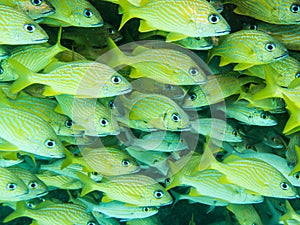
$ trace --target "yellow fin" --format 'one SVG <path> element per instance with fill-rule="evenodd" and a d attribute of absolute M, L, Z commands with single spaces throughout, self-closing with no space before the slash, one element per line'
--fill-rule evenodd
<path fill-rule="evenodd" d="M 187 36 L 185 34 L 175 33 L 172 32 L 168 34 L 166 38 L 166 42 L 172 42 L 180 40 L 187 38 Z"/>
<path fill-rule="evenodd" d="M 289 175 L 290 176 L 294 174 L 295 173 L 300 171 L 300 147 L 297 145 L 295 145 L 295 150 L 297 157 L 297 163 Z"/>
<path fill-rule="evenodd" d="M 101 200 L 101 202 L 110 202 L 114 200 L 110 198 L 106 195 L 105 194 Z"/>
<path fill-rule="evenodd" d="M 61 170 L 67 167 L 72 164 L 73 164 L 74 156 L 69 150 L 65 149 L 65 153 L 66 157 L 61 165 L 61 169 L 60 167 Z"/>
<path fill-rule="evenodd" d="M 7 151 L 16 151 L 20 150 L 18 147 L 11 143 L 3 139 L 4 140 L 1 140 L 0 146 L 0 150 Z"/>
<path fill-rule="evenodd" d="M 290 131 L 294 130 L 300 126 L 300 117 L 299 110 L 300 110 L 297 106 L 287 95 L 283 94 L 283 98 L 287 106 L 285 107 L 288 109 L 290 117 L 289 118 L 285 125 L 283 132 L 285 134 L 290 133 Z"/>
<path fill-rule="evenodd" d="M 62 108 L 58 103 L 54 110 L 56 112 L 62 114 L 64 114 L 64 112 Z"/>
<path fill-rule="evenodd" d="M 14 211 L 6 217 L 3 221 L 5 223 L 9 222 L 17 218 L 21 217 L 26 216 L 26 208 L 27 210 L 25 202 L 21 201 L 20 201 L 16 203 L 16 210 Z"/>
<path fill-rule="evenodd" d="M 141 20 L 140 23 L 139 30 L 138 28 L 139 32 L 148 32 L 156 30 L 156 28 L 153 28 L 147 21 L 143 20 Z"/>
<path fill-rule="evenodd" d="M 219 65 L 220 67 L 230 64 L 231 62 L 224 57 L 221 56 Z M 210 60 L 212 58 L 211 56 Z"/>
<path fill-rule="evenodd" d="M 143 77 L 143 74 L 138 71 L 137 69 L 133 68 L 132 67 L 129 77 L 132 78 L 139 78 Z"/>
<path fill-rule="evenodd" d="M 129 2 L 122 0 L 120 1 L 118 1 L 122 9 L 126 8 L 129 10 L 122 10 L 123 16 L 122 14 L 122 19 L 118 30 L 121 30 L 122 28 L 127 22 L 128 21 L 132 18 L 134 17 L 129 14 L 131 6 L 132 7 L 133 7 Z"/>
<path fill-rule="evenodd" d="M 253 66 L 253 64 L 243 63 L 239 63 L 232 69 L 235 71 L 239 71 L 247 69 Z"/>
<path fill-rule="evenodd" d="M 60 95 L 63 93 L 55 91 L 54 89 L 49 86 L 45 86 L 45 88 L 43 94 L 45 96 L 51 96 Z"/>

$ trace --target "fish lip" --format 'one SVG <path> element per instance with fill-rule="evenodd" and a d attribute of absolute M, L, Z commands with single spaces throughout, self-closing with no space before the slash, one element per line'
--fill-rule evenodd
<path fill-rule="evenodd" d="M 287 56 L 288 56 L 288 52 L 285 52 L 285 53 L 278 57 L 274 58 L 276 60 L 283 58 Z"/>
<path fill-rule="evenodd" d="M 46 191 L 44 192 L 43 192 L 39 194 L 36 195 L 36 197 L 41 197 L 46 195 L 50 192 Z"/>
<path fill-rule="evenodd" d="M 101 22 L 94 24 L 90 25 L 93 27 L 100 27 L 104 25 L 104 22 L 102 20 Z"/>
<path fill-rule="evenodd" d="M 215 32 L 218 34 L 225 34 L 223 35 L 228 34 L 231 32 L 231 29 L 227 29 L 229 30 L 219 31 Z"/>
<path fill-rule="evenodd" d="M 125 94 L 131 92 L 132 90 L 132 88 L 127 88 L 129 89 L 126 89 L 120 92 L 121 94 Z"/>
<path fill-rule="evenodd" d="M 42 39 L 38 39 L 32 40 L 36 43 L 43 43 L 48 41 L 48 38 L 44 38 Z"/>
<path fill-rule="evenodd" d="M 53 14 L 57 11 L 53 8 L 53 9 L 50 10 L 46 12 L 41 13 L 45 16 Z"/>

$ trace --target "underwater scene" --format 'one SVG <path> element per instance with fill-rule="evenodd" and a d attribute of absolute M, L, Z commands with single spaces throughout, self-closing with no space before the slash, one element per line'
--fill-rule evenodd
<path fill-rule="evenodd" d="M 300 203 L 299 199 L 300 171 L 300 0 L 48 0 L 0 0 L 0 224 L 11 225 L 240 225 L 300 225 Z"/>

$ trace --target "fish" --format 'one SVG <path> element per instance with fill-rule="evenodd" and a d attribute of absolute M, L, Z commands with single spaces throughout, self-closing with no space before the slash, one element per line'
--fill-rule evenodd
<path fill-rule="evenodd" d="M 158 82 L 174 85 L 188 85 L 201 84 L 206 82 L 206 75 L 210 73 L 210 69 L 208 67 L 199 57 L 195 58 L 191 52 L 185 54 L 184 48 L 178 46 L 173 44 L 166 44 L 165 42 L 157 41 L 150 44 L 153 46 L 139 46 L 135 47 L 131 55 L 125 55 L 117 45 L 110 39 L 108 39 L 108 45 L 110 50 L 100 57 L 99 60 L 114 68 L 118 67 L 122 65 L 127 65 L 131 67 L 131 71 L 129 77 L 137 79 L 138 78 L 145 77 L 156 80 Z M 162 63 L 161 58 L 165 58 Z"/>
<path fill-rule="evenodd" d="M 20 163 L 24 162 L 24 158 L 22 157 L 20 157 L 19 153 L 15 152 L 0 152 L 0 167 L 9 167 L 20 164 Z M 1 142 L 3 142 L 2 139 Z"/>
<path fill-rule="evenodd" d="M 78 130 L 82 129 L 85 135 L 93 136 L 97 136 L 116 135 L 120 133 L 120 129 L 116 119 L 107 108 L 95 99 L 89 99 L 77 98 L 73 96 L 67 95 L 59 95 L 55 97 L 59 104 L 55 109 L 56 112 L 67 115 L 74 123 L 74 128 L 81 126 L 83 128 L 77 128 Z"/>
<path fill-rule="evenodd" d="M 183 100 L 181 104 L 182 107 L 187 110 L 198 108 L 216 103 L 224 101 L 224 99 L 232 95 L 240 93 L 242 91 L 241 86 L 240 79 L 238 79 L 238 74 L 234 73 L 223 74 L 217 75 L 207 76 L 207 81 L 205 84 L 192 86 L 188 91 Z"/>
<path fill-rule="evenodd" d="M 295 25 L 291 24 L 287 25 L 281 24 L 271 24 L 260 21 L 260 22 L 256 21 L 255 23 L 251 23 L 244 26 L 244 29 L 259 30 L 269 34 L 284 44 L 285 47 L 290 50 L 294 50 L 296 51 L 300 50 L 299 39 L 299 35 L 300 29 L 298 25 L 296 23 Z"/>
<path fill-rule="evenodd" d="M 19 198 L 27 194 L 29 190 L 28 191 L 28 187 L 25 184 L 15 173 L 10 171 L 6 168 L 4 168 L 0 167 L 0 178 L 1 182 L 0 189 L 0 200 L 3 201 L 18 201 L 17 198 Z"/>
<path fill-rule="evenodd" d="M 15 197 L 18 201 L 22 201 L 31 199 L 43 196 L 47 194 L 48 192 L 48 188 L 44 182 L 39 179 L 36 175 L 29 171 L 18 166 L 14 166 L 16 167 L 11 167 L 7 168 L 8 170 L 16 175 L 26 184 L 28 189 L 28 193 L 19 197 Z"/>
<path fill-rule="evenodd" d="M 96 183 L 86 176 L 81 174 L 77 175 L 84 184 L 81 194 L 83 196 L 92 191 L 96 190 L 104 192 L 104 197 L 102 198 L 102 202 L 109 202 L 115 200 L 139 206 L 160 206 L 172 204 L 173 199 L 167 191 L 158 183 L 152 178 L 141 174 L 137 174 L 118 176 L 112 177 L 108 179 L 103 179 L 101 183 Z"/>
<path fill-rule="evenodd" d="M 209 3 L 220 13 L 222 12 L 224 8 L 223 5 L 222 0 L 208 0 Z"/>
<path fill-rule="evenodd" d="M 254 205 L 242 205 L 230 204 L 225 208 L 233 213 L 240 224 L 251 224 L 262 225 L 264 224 L 261 219 L 259 215 L 253 206 Z"/>
<path fill-rule="evenodd" d="M 101 213 L 94 211 L 91 212 L 91 213 L 97 221 L 98 223 L 102 225 L 102 224 L 105 225 L 120 225 L 120 224 L 119 220 L 118 220 L 114 218 L 107 217 L 107 216 Z"/>
<path fill-rule="evenodd" d="M 282 222 L 286 223 L 284 224 L 290 224 L 288 223 L 287 222 L 287 221 L 292 220 L 296 222 L 297 223 L 299 223 L 300 221 L 300 215 L 295 211 L 287 199 L 285 202 L 286 209 L 286 213 L 280 217 L 279 221 Z"/>
<path fill-rule="evenodd" d="M 158 213 L 158 208 L 154 207 L 143 207 L 132 205 L 125 203 L 117 201 L 107 202 L 101 202 L 98 204 L 93 203 L 86 200 L 82 198 L 78 198 L 79 202 L 80 201 L 87 206 L 86 210 L 89 212 L 94 211 L 100 212 L 104 214 L 109 217 L 119 218 L 123 221 L 139 218 L 144 218 L 149 217 Z"/>
<path fill-rule="evenodd" d="M 4 5 L 12 7 L 27 14 L 29 17 L 35 20 L 45 16 L 50 15 L 55 13 L 55 9 L 50 3 L 48 0 L 23 0 L 19 1 L 15 0 L 1 0 L 0 3 L 2 5 Z"/>
<path fill-rule="evenodd" d="M 266 79 L 266 73 L 268 73 L 275 78 L 278 84 L 279 85 L 283 87 L 288 87 L 294 79 L 297 79 L 300 75 L 300 62 L 290 56 L 287 57 L 282 59 L 271 63 L 253 66 L 243 71 L 243 74 L 260 77 L 260 78 L 265 79 Z"/>
<path fill-rule="evenodd" d="M 24 111 L 16 109 L 10 108 L 0 108 L 0 121 L 1 121 L 0 125 L 1 129 L 0 133 L 0 137 L 6 140 L 7 142 L 0 144 L 0 149 L 6 151 L 20 151 L 20 150 L 40 156 L 55 158 L 62 158 L 65 156 L 64 152 L 64 148 L 61 142 L 55 132 L 52 128 L 46 121 L 39 117 L 31 113 Z"/>
<path fill-rule="evenodd" d="M 129 114 L 125 118 L 126 121 L 136 121 L 140 123 L 139 127 L 143 128 L 143 126 L 149 129 L 153 128 L 158 129 L 173 131 L 187 130 L 190 129 L 190 124 L 188 115 L 172 100 L 162 95 L 156 94 L 146 94 L 140 93 L 135 91 L 131 93 L 130 98 L 120 97 L 120 101 L 124 104 L 124 107 L 129 111 L 125 114 Z M 118 120 L 120 117 L 117 117 Z"/>
<path fill-rule="evenodd" d="M 194 133 L 198 133 L 205 136 L 209 136 L 212 138 L 217 139 L 222 141 L 233 142 L 242 142 L 243 140 L 241 135 L 238 130 L 233 127 L 227 122 L 223 120 L 215 118 L 199 118 L 199 119 L 191 121 L 192 129 L 191 127 L 191 132 Z"/>
<path fill-rule="evenodd" d="M 243 15 L 252 17 L 259 20 L 274 24 L 299 24 L 300 18 L 300 1 L 296 0 L 289 0 L 284 2 L 277 0 L 274 1 L 266 0 L 257 1 L 253 0 L 225 0 L 222 4 L 229 4 L 227 3 L 233 4 L 237 6 L 234 10 L 235 13 Z"/>
<path fill-rule="evenodd" d="M 63 94 L 68 94 L 83 98 L 97 98 L 113 96 L 130 92 L 132 88 L 129 82 L 113 69 L 106 65 L 101 63 L 89 61 L 82 61 L 70 63 L 58 67 L 49 73 L 45 74 L 39 73 L 34 73 L 13 59 L 8 59 L 9 62 L 14 69 L 19 74 L 23 74 L 11 85 L 11 92 L 15 94 L 31 84 L 38 83 L 46 85 L 43 94 L 45 96 L 53 96 Z"/>
<path fill-rule="evenodd" d="M 157 216 L 153 216 L 149 217 L 140 219 L 134 219 L 126 222 L 126 225 L 153 225 L 153 224 L 157 225 L 161 225 L 163 224 L 159 219 Z"/>
<path fill-rule="evenodd" d="M 0 45 L 6 44 L 7 45 L 12 45 L 33 44 L 44 43 L 48 41 L 48 36 L 46 32 L 35 22 L 30 17 L 23 13 L 9 6 L 1 5 L 0 6 L 1 15 L 0 20 L 0 25 L 2 28 L 2 34 L 0 38 Z M 11 18 L 15 18 L 12 21 Z"/>
<path fill-rule="evenodd" d="M 226 110 L 226 116 L 229 118 L 233 118 L 245 124 L 251 125 L 262 126 L 274 126 L 278 123 L 275 117 L 270 113 L 266 111 L 253 107 L 249 107 L 247 106 L 247 102 L 242 100 L 242 101 L 226 104 L 226 108 L 220 107 L 217 108 L 222 111 Z"/>
<path fill-rule="evenodd" d="M 115 176 L 134 173 L 140 169 L 135 159 L 131 157 L 128 153 L 120 149 L 109 147 L 89 148 L 87 147 L 82 149 L 81 150 L 82 157 L 74 157 L 70 152 L 66 151 L 66 160 L 62 163 L 61 167 L 62 169 L 72 164 L 78 164 L 83 166 L 83 172 L 96 172 L 104 176 Z"/>
<path fill-rule="evenodd" d="M 103 26 L 103 20 L 100 14 L 96 8 L 86 0 L 48 0 L 53 6 L 56 10 L 54 14 L 43 17 L 40 23 L 41 23 L 53 26 L 61 26 L 66 27 L 70 26 L 81 27 L 99 27 Z"/>
<path fill-rule="evenodd" d="M 261 31 L 253 30 L 242 30 L 226 35 L 222 41 L 221 39 L 220 45 L 210 50 L 207 62 L 210 62 L 214 56 L 220 56 L 221 58 L 219 66 L 223 66 L 227 65 L 231 63 L 237 63 L 234 68 L 235 71 L 240 70 L 244 70 L 256 65 L 264 64 L 273 62 L 277 60 L 282 59 L 288 56 L 288 52 L 282 43 L 277 40 L 271 36 Z"/>
<path fill-rule="evenodd" d="M 36 224 L 51 224 L 56 225 L 60 224 L 71 225 L 76 224 L 87 225 L 85 224 L 92 225 L 98 225 L 93 216 L 85 211 L 85 207 L 80 205 L 66 203 L 62 203 L 58 204 L 45 202 L 41 203 L 34 209 L 30 209 L 26 207 L 25 203 L 21 201 L 17 203 L 15 211 L 10 214 L 4 219 L 4 223 L 8 222 L 20 217 L 28 217 L 34 220 Z"/>
<path fill-rule="evenodd" d="M 112 0 L 106 0 L 120 5 L 123 15 L 119 30 L 124 26 L 126 22 L 132 18 L 137 18 L 142 19 L 138 30 L 141 32 L 147 32 L 155 30 L 161 30 L 170 32 L 167 37 L 167 41 L 175 41 L 183 39 L 187 37 L 201 37 L 227 35 L 230 31 L 230 27 L 222 15 L 215 10 L 214 7 L 205 0 L 197 1 L 193 0 L 189 1 L 183 1 L 177 2 L 173 0 L 168 1 L 168 4 L 163 4 L 164 2 L 160 0 L 154 1 L 142 1 L 139 7 L 132 6 L 128 1 Z M 175 23 L 171 21 L 177 21 Z"/>

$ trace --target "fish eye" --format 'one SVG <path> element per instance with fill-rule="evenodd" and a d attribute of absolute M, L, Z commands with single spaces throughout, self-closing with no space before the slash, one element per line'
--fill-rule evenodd
<path fill-rule="evenodd" d="M 196 40 L 198 41 L 202 39 L 199 37 L 195 37 L 195 41 Z"/>
<path fill-rule="evenodd" d="M 103 126 L 104 127 L 108 125 L 108 123 L 107 119 L 103 118 L 99 120 L 101 121 L 100 122 L 101 126 Z"/>
<path fill-rule="evenodd" d="M 168 90 L 172 90 L 174 88 L 173 85 L 169 84 L 165 84 L 165 88 Z"/>
<path fill-rule="evenodd" d="M 88 18 L 91 18 L 93 16 L 93 12 L 89 9 L 84 9 L 84 16 Z"/>
<path fill-rule="evenodd" d="M 282 182 L 280 185 L 281 189 L 285 190 L 289 189 L 289 185 L 285 182 Z"/>
<path fill-rule="evenodd" d="M 108 28 L 107 30 L 109 34 L 115 34 L 115 32 L 113 28 Z"/>
<path fill-rule="evenodd" d="M 109 104 L 108 102 L 110 109 L 114 109 L 115 107 L 115 105 L 113 101 L 109 101 Z"/>
<path fill-rule="evenodd" d="M 263 113 L 260 115 L 262 119 L 267 119 L 267 115 L 264 113 Z"/>
<path fill-rule="evenodd" d="M 31 203 L 27 203 L 27 207 L 31 209 L 35 208 L 33 207 L 35 206 Z"/>
<path fill-rule="evenodd" d="M 3 74 L 4 72 L 3 68 L 0 66 L 0 74 Z M 299 73 L 299 75 L 300 75 L 300 74 Z"/>
<path fill-rule="evenodd" d="M 299 78 L 300 76 L 300 72 L 297 72 L 295 76 L 295 78 Z"/>
<path fill-rule="evenodd" d="M 253 24 L 251 24 L 250 26 L 249 24 L 249 29 L 252 30 L 257 30 L 257 26 Z"/>
<path fill-rule="evenodd" d="M 265 46 L 265 48 L 266 50 L 271 52 L 271 51 L 275 50 L 276 46 L 276 44 L 272 43 L 267 43 Z"/>
<path fill-rule="evenodd" d="M 121 82 L 121 78 L 118 76 L 113 76 L 111 80 L 113 82 L 111 83 L 118 84 Z"/>
<path fill-rule="evenodd" d="M 197 75 L 199 72 L 200 71 L 196 68 L 190 68 L 189 70 L 189 74 L 193 76 Z"/>
<path fill-rule="evenodd" d="M 7 183 L 7 189 L 12 191 L 16 189 L 17 187 L 17 185 L 13 183 L 9 183 L 8 185 Z"/>
<path fill-rule="evenodd" d="M 71 128 L 73 124 L 73 121 L 71 120 L 66 120 L 64 124 L 66 126 L 64 127 Z"/>
<path fill-rule="evenodd" d="M 29 188 L 33 189 L 37 188 L 38 185 L 37 182 L 30 182 L 28 185 Z"/>
<path fill-rule="evenodd" d="M 144 212 L 148 212 L 149 211 L 149 207 L 145 207 L 144 210 Z"/>
<path fill-rule="evenodd" d="M 127 167 L 131 164 L 130 163 L 129 160 L 125 159 L 123 160 L 122 161 L 122 166 Z"/>
<path fill-rule="evenodd" d="M 37 6 L 41 5 L 42 1 L 43 0 L 31 0 L 31 3 L 35 6 Z"/>
<path fill-rule="evenodd" d="M 179 122 L 181 118 L 180 117 L 177 113 L 173 113 L 171 117 L 171 119 L 175 122 Z"/>
<path fill-rule="evenodd" d="M 300 173 L 298 172 L 299 173 L 295 173 L 293 176 L 297 179 L 299 179 L 300 177 Z"/>
<path fill-rule="evenodd" d="M 244 147 L 247 149 L 252 149 L 252 146 L 248 144 Z"/>
<path fill-rule="evenodd" d="M 189 98 L 189 99 L 193 101 L 197 99 L 197 95 L 194 93 L 190 95 Z"/>
<path fill-rule="evenodd" d="M 158 199 L 162 198 L 164 195 L 163 191 L 159 190 L 156 190 L 154 193 L 154 197 Z"/>
<path fill-rule="evenodd" d="M 300 5 L 294 4 L 292 4 L 290 8 L 290 11 L 293 13 L 298 13 L 300 10 Z"/>
<path fill-rule="evenodd" d="M 170 178 L 166 178 L 168 179 L 165 179 L 165 184 L 170 184 L 171 183 L 171 179 Z"/>
<path fill-rule="evenodd" d="M 34 32 L 36 28 L 33 24 L 24 24 L 24 29 L 30 33 Z"/>
<path fill-rule="evenodd" d="M 210 16 L 209 14 L 208 20 L 210 23 L 215 24 L 219 22 L 220 20 L 220 16 L 216 14 L 211 14 Z"/>
<path fill-rule="evenodd" d="M 95 176 L 99 175 L 98 174 L 98 172 L 92 172 L 91 174 Z"/>
<path fill-rule="evenodd" d="M 97 224 L 93 221 L 90 221 L 86 224 L 89 225 L 95 225 Z"/>
<path fill-rule="evenodd" d="M 238 136 L 238 132 L 235 130 L 231 133 L 235 136 Z"/>
<path fill-rule="evenodd" d="M 44 145 L 48 148 L 52 148 L 55 147 L 56 144 L 54 140 L 51 139 L 47 139 L 44 144 L 46 144 Z"/>

